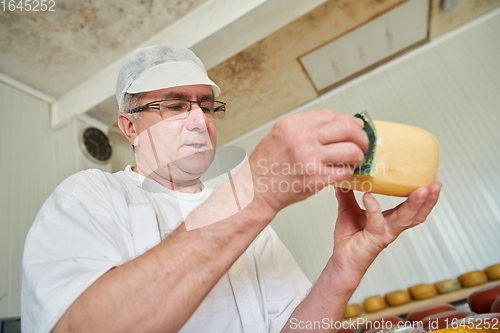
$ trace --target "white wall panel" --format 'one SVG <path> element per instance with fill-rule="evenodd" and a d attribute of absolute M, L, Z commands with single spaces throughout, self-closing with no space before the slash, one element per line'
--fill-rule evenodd
<path fill-rule="evenodd" d="M 426 223 L 406 232 L 383 252 L 369 270 L 352 298 L 352 302 L 360 302 L 367 296 L 385 293 L 420 283 L 431 283 L 500 262 L 500 179 L 498 167 L 500 161 L 500 11 L 497 10 L 449 34 L 433 41 L 330 92 L 292 112 L 326 107 L 334 111 L 352 114 L 364 110 L 369 110 L 373 118 L 409 124 L 424 128 L 434 134 L 440 142 L 442 150 L 442 161 L 439 179 L 444 185 L 440 202 Z M 273 222 L 273 226 L 310 279 L 315 281 L 331 253 L 333 228 L 337 207 L 334 192 L 330 190 L 283 210 Z M 274 121 L 230 143 L 250 149 L 269 131 Z M 402 202 L 400 198 L 377 196 L 383 207 L 388 208 Z"/>
<path fill-rule="evenodd" d="M 0 83 L 0 236 L 0 317 L 18 316 L 20 312 L 21 261 L 24 239 L 39 209 L 45 200 L 59 182 L 76 171 L 76 160 L 77 145 L 72 124 L 56 131 L 50 130 L 48 104 L 7 85 Z"/>

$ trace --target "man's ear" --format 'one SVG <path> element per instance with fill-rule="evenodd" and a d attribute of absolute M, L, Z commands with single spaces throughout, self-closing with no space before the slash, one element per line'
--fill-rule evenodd
<path fill-rule="evenodd" d="M 136 125 L 134 115 L 130 113 L 123 112 L 118 115 L 117 124 L 118 126 L 129 142 L 130 144 L 134 145 L 138 134 L 137 132 Z"/>

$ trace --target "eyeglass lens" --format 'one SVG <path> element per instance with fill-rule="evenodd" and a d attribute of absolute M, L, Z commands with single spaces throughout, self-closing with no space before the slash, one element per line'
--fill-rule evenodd
<path fill-rule="evenodd" d="M 171 118 L 175 117 L 177 119 L 185 118 L 189 115 L 188 111 L 191 110 L 191 106 L 194 102 L 183 100 L 171 99 L 173 100 L 165 100 L 160 102 L 159 105 L 160 113 L 163 118 Z M 219 108 L 224 105 L 219 102 L 210 100 L 208 101 L 202 101 L 197 103 L 204 113 L 211 117 L 218 118 L 222 118 L 224 115 L 224 111 Z"/>

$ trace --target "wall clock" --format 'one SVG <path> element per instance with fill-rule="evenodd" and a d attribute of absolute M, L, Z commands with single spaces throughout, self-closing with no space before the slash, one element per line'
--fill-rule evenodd
<path fill-rule="evenodd" d="M 82 148 L 86 156 L 95 162 L 104 164 L 111 158 L 112 154 L 112 146 L 110 141 L 108 137 L 105 133 L 98 129 L 94 127 L 88 127 L 83 131 L 82 138 Z"/>

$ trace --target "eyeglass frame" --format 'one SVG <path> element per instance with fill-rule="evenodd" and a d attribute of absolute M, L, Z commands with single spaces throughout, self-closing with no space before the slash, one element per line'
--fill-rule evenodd
<path fill-rule="evenodd" d="M 223 112 L 224 116 L 218 119 L 224 118 L 226 109 L 226 102 L 219 101 L 215 100 L 210 100 L 194 101 L 185 99 L 175 98 L 167 99 L 153 101 L 148 103 L 144 105 L 140 106 L 128 111 L 128 113 L 132 114 L 141 112 L 150 109 L 154 110 L 158 110 L 161 117 L 160 102 L 169 101 L 185 101 L 190 103 L 188 110 L 184 111 L 188 114 L 186 117 L 187 118 L 192 108 L 192 103 L 197 103 L 201 110 L 201 103 L 206 102 L 216 102 L 222 104 L 218 107 L 214 108 L 214 112 Z M 164 119 L 170 119 L 166 118 L 162 117 Z M 185 119 L 184 117 L 180 119 Z"/>

